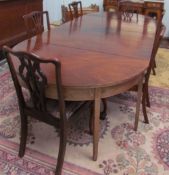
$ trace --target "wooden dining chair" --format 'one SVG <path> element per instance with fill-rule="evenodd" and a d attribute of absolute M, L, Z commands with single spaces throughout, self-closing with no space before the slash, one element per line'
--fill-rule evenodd
<path fill-rule="evenodd" d="M 25 153 L 28 129 L 28 116 L 36 119 L 47 124 L 51 125 L 60 129 L 59 131 L 60 135 L 59 149 L 57 163 L 55 175 L 61 175 L 62 168 L 66 149 L 67 131 L 68 124 L 70 117 L 78 111 L 82 107 L 84 103 L 80 102 L 64 102 L 61 74 L 61 64 L 58 59 L 52 60 L 48 60 L 26 52 L 16 52 L 12 50 L 6 46 L 4 46 L 3 49 L 5 55 L 10 69 L 11 74 L 14 84 L 18 100 L 21 122 L 21 132 L 19 153 L 19 157 L 23 157 Z M 59 100 L 53 100 L 47 99 L 45 95 L 45 91 L 48 86 L 48 80 L 45 74 L 42 72 L 41 67 L 42 66 L 52 65 L 55 71 L 56 91 L 57 96 Z M 29 99 L 26 99 L 23 90 L 23 85 L 28 90 L 29 94 Z M 17 61 L 18 67 L 14 67 L 14 61 Z"/>
<path fill-rule="evenodd" d="M 143 85 L 143 97 L 142 102 L 143 114 L 145 119 L 145 123 L 149 123 L 147 114 L 146 110 L 146 106 L 149 107 L 150 107 L 149 92 L 148 88 L 149 80 L 151 72 L 154 67 L 155 62 L 155 58 L 160 44 L 161 38 L 164 34 L 165 30 L 165 26 L 160 22 L 156 22 L 158 23 L 157 25 L 155 37 L 152 51 L 150 60 L 149 65 L 147 71 L 145 75 L 145 81 Z"/>
<path fill-rule="evenodd" d="M 44 30 L 44 15 L 46 18 L 47 29 L 50 30 L 50 26 L 49 15 L 47 11 L 34 11 L 30 13 L 23 16 L 24 21 L 28 37 L 31 37 L 38 34 L 42 33 Z"/>
<path fill-rule="evenodd" d="M 155 50 L 155 57 L 156 57 L 158 49 L 162 40 L 164 36 L 165 30 L 166 32 L 166 28 L 163 24 L 162 27 L 161 25 L 162 29 L 160 32 L 159 38 L 157 43 L 156 46 L 157 48 Z M 157 75 L 156 74 L 155 68 L 157 67 L 155 58 L 154 61 L 152 68 L 153 75 Z"/>
<path fill-rule="evenodd" d="M 63 23 L 67 22 L 71 20 L 71 16 L 69 15 L 68 8 L 64 5 L 61 6 L 62 18 L 62 23 Z"/>
<path fill-rule="evenodd" d="M 157 48 L 155 50 L 155 58 L 157 53 L 157 52 L 161 42 L 164 36 L 166 29 L 165 25 L 162 23 L 163 17 L 165 12 L 163 10 L 162 16 L 161 14 L 161 18 L 158 19 L 157 22 L 158 31 L 156 32 L 159 32 L 159 36 L 156 46 Z M 154 58 L 154 63 L 152 67 L 153 76 L 154 75 L 156 75 L 155 69 L 156 67 L 156 61 Z M 158 35 L 157 33 L 156 35 Z"/>
<path fill-rule="evenodd" d="M 119 0 L 118 3 L 118 10 L 121 12 L 124 19 L 124 20 L 131 21 L 133 16 L 134 16 L 135 13 L 137 17 L 137 22 L 138 20 L 138 14 L 142 13 L 141 12 L 141 10 L 140 6 L 136 5 L 135 2 L 134 2 L 130 0 Z"/>
<path fill-rule="evenodd" d="M 149 65 L 146 72 L 144 77 L 144 81 L 142 91 L 142 107 L 144 119 L 144 122 L 148 124 L 149 122 L 148 116 L 147 115 L 146 106 L 149 107 L 150 107 L 149 93 L 148 88 L 149 79 L 151 72 L 152 69 L 154 65 L 155 59 L 156 54 L 158 49 L 160 40 L 163 35 L 165 31 L 165 29 L 164 25 L 161 25 L 162 23 L 158 25 L 157 25 L 155 37 L 153 45 L 153 47 L 150 60 Z M 107 101 L 106 99 L 102 99 L 103 105 L 103 115 L 101 117 L 102 120 L 104 120 L 106 116 L 107 106 Z M 138 86 L 134 86 L 134 87 L 129 90 L 131 91 L 138 91 Z M 135 130 L 137 130 L 138 122 L 139 121 L 135 122 L 135 127 L 134 125 Z"/>
<path fill-rule="evenodd" d="M 154 40 L 153 47 L 150 60 L 149 65 L 147 71 L 145 75 L 145 81 L 143 87 L 143 95 L 145 99 L 142 102 L 144 118 L 147 118 L 146 120 L 148 121 L 147 113 L 146 110 L 146 106 L 149 107 L 150 107 L 149 93 L 148 88 L 149 78 L 152 70 L 154 75 L 155 69 L 154 71 L 156 64 L 155 60 L 158 49 L 161 41 L 164 35 L 166 28 L 162 23 L 162 20 L 158 20 L 157 22 L 156 20 L 156 26 L 157 24 L 155 38 Z M 136 87 L 135 89 L 137 89 Z"/>
<path fill-rule="evenodd" d="M 68 4 L 69 8 L 69 9 L 71 16 L 72 19 L 77 18 L 78 18 L 78 17 L 83 15 L 82 2 L 80 1 L 75 1 L 73 2 Z"/>

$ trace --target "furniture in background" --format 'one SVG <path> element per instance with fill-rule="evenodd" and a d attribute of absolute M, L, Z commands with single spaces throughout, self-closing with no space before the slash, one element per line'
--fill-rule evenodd
<path fill-rule="evenodd" d="M 0 51 L 1 53 L 2 47 L 3 45 L 7 45 L 11 47 L 20 42 L 26 39 L 27 37 L 26 29 L 24 23 L 22 16 L 33 11 L 42 11 L 43 7 L 43 0 L 2 0 L 4 1 L 0 1 L 0 21 L 1 25 L 0 30 Z M 0 59 L 2 58 L 2 54 L 1 54 L 1 58 Z"/>
<path fill-rule="evenodd" d="M 148 0 L 150 1 L 145 1 L 144 4 L 144 15 L 149 15 L 156 16 L 157 21 L 158 20 L 161 20 L 162 16 L 163 18 L 164 12 L 164 2 L 163 0 L 159 1 L 160 0 L 154 1 Z"/>
<path fill-rule="evenodd" d="M 138 5 L 142 3 L 137 3 L 137 1 L 125 0 L 117 0 L 118 4 L 118 10 L 122 12 L 123 14 L 123 18 L 128 21 L 132 19 L 132 18 L 135 13 L 137 16 L 137 21 L 138 19 L 138 14 L 142 14 L 142 11 L 141 6 Z M 155 11 L 158 8 L 162 8 L 160 3 L 157 0 L 157 2 L 153 4 L 155 5 L 151 4 L 154 2 L 145 1 L 144 6 L 147 7 L 147 10 L 145 14 L 143 14 L 147 16 L 149 15 L 153 15 L 153 13 L 156 14 Z M 157 25 L 162 26 L 162 21 L 164 13 L 164 11 L 162 11 L 162 14 L 157 13 L 157 18 L 158 20 Z M 158 49 L 158 48 L 162 39 L 164 35 L 165 29 L 164 25 L 163 27 L 163 31 L 161 31 L 161 35 L 160 37 L 157 45 L 158 45 L 156 49 L 156 54 Z M 154 66 L 152 66 L 153 75 L 155 75 L 155 69 L 156 65 L 155 60 L 154 58 Z M 152 8 L 153 7 L 155 8 Z"/>
<path fill-rule="evenodd" d="M 78 17 L 83 15 L 82 2 L 80 1 L 75 1 L 73 2 L 68 4 L 69 9 L 71 17 L 71 19 L 78 18 Z"/>
<path fill-rule="evenodd" d="M 118 0 L 103 0 L 103 9 L 104 11 L 108 11 L 110 9 L 114 9 L 118 10 Z"/>
<path fill-rule="evenodd" d="M 68 9 L 65 5 L 61 5 L 62 19 L 62 23 L 64 23 L 71 20 L 70 13 L 68 10 Z"/>
<path fill-rule="evenodd" d="M 56 170 L 55 175 L 61 175 L 64 158 L 66 149 L 67 135 L 67 130 L 69 119 L 73 114 L 79 110 L 83 103 L 81 102 L 75 102 L 65 103 L 63 95 L 63 91 L 61 73 L 61 64 L 59 60 L 55 59 L 50 60 L 44 59 L 26 52 L 21 52 L 17 51 L 17 52 L 12 51 L 9 47 L 4 46 L 3 50 L 6 56 L 15 88 L 18 99 L 19 107 L 20 111 L 21 125 L 21 133 L 19 153 L 19 157 L 23 157 L 25 153 L 27 137 L 28 129 L 28 116 L 50 125 L 54 127 L 59 129 L 60 137 L 59 150 L 58 154 Z M 46 75 L 41 68 L 42 67 L 48 65 L 46 64 L 51 64 L 54 68 L 53 77 L 54 77 L 53 81 L 55 82 L 55 91 L 58 95 L 57 100 L 51 100 L 46 98 L 45 94 L 46 88 L 48 85 L 48 80 Z M 24 92 L 22 87 L 23 83 L 29 93 L 29 100 L 24 93 Z M 17 68 L 13 66 L 14 60 L 17 60 L 18 64 Z"/>
<path fill-rule="evenodd" d="M 139 5 L 138 7 L 134 2 L 129 0 L 124 0 L 126 1 L 119 1 L 118 8 L 119 11 L 123 13 L 122 14 L 125 20 L 129 20 L 129 22 L 132 18 L 135 13 L 137 17 L 137 22 L 138 20 L 138 14 L 141 14 L 142 12 L 142 10 Z"/>
<path fill-rule="evenodd" d="M 71 16 L 70 10 L 64 5 L 61 6 L 62 16 L 62 22 L 64 23 L 71 20 L 72 19 Z M 88 7 L 84 7 L 82 8 L 83 14 L 84 15 L 89 13 L 98 12 L 99 10 L 99 6 L 95 5 L 96 4 L 92 4 Z"/>
<path fill-rule="evenodd" d="M 141 14 L 147 15 L 156 16 L 156 17 L 158 20 L 161 19 L 162 14 L 164 10 L 164 1 L 162 0 L 161 1 L 159 0 L 156 1 L 152 0 L 136 0 L 135 2 L 132 0 L 133 4 L 133 6 L 137 7 L 141 10 L 139 10 Z M 118 9 L 118 7 L 120 0 L 107 0 L 103 0 L 103 7 L 105 11 L 106 11 L 113 8 L 114 9 Z M 122 1 L 124 0 L 121 0 Z"/>
<path fill-rule="evenodd" d="M 158 36 L 156 44 L 155 48 L 156 46 L 154 53 L 155 51 L 154 56 L 155 58 L 157 53 L 157 52 L 161 42 L 164 36 L 165 30 L 166 32 L 166 28 L 162 23 L 162 21 L 159 22 L 160 28 L 159 26 L 159 31 L 157 32 L 159 36 Z M 156 67 L 156 61 L 154 57 L 154 62 L 152 66 L 153 75 L 156 75 L 155 69 Z"/>
<path fill-rule="evenodd" d="M 31 37 L 38 34 L 42 33 L 44 30 L 44 21 L 46 21 L 48 31 L 49 29 L 50 31 L 50 26 L 49 15 L 47 11 L 34 11 L 30 13 L 23 16 L 24 21 L 27 32 L 28 37 Z M 45 16 L 46 18 L 43 17 Z"/>
<path fill-rule="evenodd" d="M 155 73 L 155 59 L 160 43 L 165 32 L 165 27 L 162 23 L 162 18 L 161 21 L 157 21 L 156 24 L 157 22 L 156 34 L 153 46 L 152 53 L 151 53 L 149 65 L 147 71 L 146 70 L 142 91 L 143 95 L 142 100 L 142 107 L 145 123 L 149 123 L 149 122 L 146 110 L 146 106 L 150 107 L 149 92 L 148 90 L 149 78 L 152 70 L 154 75 Z M 133 9 L 131 5 L 133 4 L 130 2 L 124 1 L 126 2 L 123 2 L 119 3 L 119 7 L 122 13 L 122 15 L 121 19 L 125 21 L 126 20 L 130 23 L 133 17 Z M 107 111 L 106 99 L 103 99 L 104 105 L 104 111 Z M 135 86 L 134 87 L 129 90 L 136 91 L 137 91 L 139 87 Z M 135 13 L 137 12 L 137 9 L 134 9 Z M 138 123 L 139 122 L 135 123 L 138 124 Z M 137 127 L 134 128 L 137 129 Z M 138 16 L 137 19 L 138 21 Z M 123 7 L 124 5 L 124 9 Z"/>
<path fill-rule="evenodd" d="M 98 150 L 100 123 L 100 107 L 101 99 L 109 97 L 126 91 L 135 85 L 139 85 L 141 90 L 142 77 L 147 69 L 149 64 L 150 57 L 152 52 L 156 29 L 156 24 L 154 20 L 140 15 L 138 16 L 139 24 L 133 20 L 130 22 L 123 21 L 118 17 L 119 13 L 100 13 L 84 15 L 72 21 L 82 22 L 79 30 L 79 26 L 74 26 L 73 35 L 70 32 L 71 23 L 66 23 L 58 27 L 51 30 L 49 36 L 47 32 L 43 32 L 40 39 L 37 41 L 36 37 L 31 38 L 16 45 L 13 49 L 15 50 L 23 50 L 37 54 L 41 57 L 48 59 L 49 58 L 59 58 L 62 65 L 62 78 L 64 99 L 68 101 L 90 101 L 94 102 L 92 123 L 93 129 L 93 160 L 97 160 Z M 57 99 L 57 94 L 55 93 L 54 70 L 49 64 L 48 67 L 43 67 L 43 71 L 48 73 L 48 87 L 45 95 L 49 98 L 53 98 Z M 137 126 L 140 103 L 140 95 L 143 91 L 139 91 L 136 116 L 135 127 Z M 35 42 L 39 48 L 34 49 Z M 49 43 L 45 42 L 50 39 Z M 27 45 L 30 45 L 29 50 Z"/>

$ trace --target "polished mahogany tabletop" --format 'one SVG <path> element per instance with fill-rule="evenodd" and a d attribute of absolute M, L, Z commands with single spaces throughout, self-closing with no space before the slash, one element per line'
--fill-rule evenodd
<path fill-rule="evenodd" d="M 139 89 L 141 89 L 142 78 L 149 64 L 156 31 L 156 23 L 153 19 L 139 15 L 138 20 L 134 15 L 131 21 L 124 20 L 120 13 L 104 12 L 94 13 L 83 16 L 34 37 L 18 44 L 14 48 L 14 50 L 21 51 L 19 50 L 30 52 L 38 55 L 44 59 L 59 59 L 61 63 L 61 71 L 63 90 L 65 100 L 94 100 L 93 129 L 93 160 L 97 160 L 99 136 L 100 106 L 101 98 L 106 98 L 123 92 L 134 86 L 139 84 Z M 46 95 L 51 98 L 57 98 L 56 89 L 54 67 L 44 64 L 42 68 L 48 79 L 48 86 L 46 91 Z M 137 103 L 136 114 L 138 117 L 140 103 Z M 17 62 L 14 62 L 15 66 L 17 66 Z"/>
<path fill-rule="evenodd" d="M 61 61 L 62 67 L 62 72 L 63 86 L 68 87 L 77 87 L 86 88 L 103 87 L 120 83 L 135 76 L 146 69 L 150 58 L 153 44 L 156 26 L 155 21 L 150 18 L 146 18 L 140 14 L 138 21 L 133 17 L 132 21 L 126 21 L 120 18 L 119 14 L 115 13 L 102 13 L 95 13 L 83 16 L 60 26 L 42 34 L 20 43 L 13 48 L 16 50 L 22 50 L 32 52 L 47 59 L 50 58 L 57 58 Z M 52 75 L 53 69 L 48 67 L 49 68 L 45 68 L 46 72 L 49 76 L 49 82 L 53 83 L 54 79 Z"/>

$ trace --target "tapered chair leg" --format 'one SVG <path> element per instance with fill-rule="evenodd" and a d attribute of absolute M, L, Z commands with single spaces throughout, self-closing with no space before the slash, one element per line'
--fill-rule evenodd
<path fill-rule="evenodd" d="M 100 115 L 100 119 L 103 120 L 105 120 L 107 115 L 107 101 L 105 97 L 104 99 L 102 99 L 103 106 L 103 110 Z"/>
<path fill-rule="evenodd" d="M 147 82 L 144 86 L 143 91 L 144 96 L 145 94 L 144 98 L 145 96 L 145 102 L 147 107 L 150 107 L 149 92 L 148 89 L 148 85 Z"/>
<path fill-rule="evenodd" d="M 55 175 L 61 175 L 62 173 L 62 169 L 64 161 L 65 154 L 66 150 L 67 137 L 67 133 L 66 128 L 65 126 L 63 127 L 61 126 L 60 131 L 60 139 L 59 150 L 57 162 L 56 168 Z M 60 124 L 62 125 L 66 125 L 64 124 Z"/>
<path fill-rule="evenodd" d="M 153 74 L 154 75 L 156 75 L 155 68 L 156 68 L 156 64 L 155 60 L 154 60 L 152 68 Z"/>
<path fill-rule="evenodd" d="M 143 112 L 144 120 L 145 123 L 149 124 L 149 122 L 146 109 L 146 97 L 144 92 L 143 91 L 142 104 L 142 108 Z"/>
<path fill-rule="evenodd" d="M 19 153 L 19 157 L 23 157 L 25 153 L 26 144 L 27 138 L 27 128 L 28 130 L 27 125 L 27 116 L 23 114 L 21 114 L 21 133 L 20 144 Z"/>
<path fill-rule="evenodd" d="M 135 119 L 134 130 L 137 131 L 139 119 L 140 107 L 142 97 L 143 83 L 143 79 L 144 75 L 143 74 L 141 78 L 140 76 L 140 80 L 138 84 L 137 99 L 136 110 Z"/>

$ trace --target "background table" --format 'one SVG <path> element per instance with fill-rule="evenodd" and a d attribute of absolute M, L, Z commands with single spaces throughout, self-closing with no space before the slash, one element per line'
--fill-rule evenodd
<path fill-rule="evenodd" d="M 152 14 L 156 15 L 157 19 L 160 20 L 163 14 L 164 10 L 164 0 L 132 0 L 133 4 L 133 7 L 137 7 L 135 8 L 139 9 L 140 13 L 146 15 L 152 15 Z M 118 9 L 118 0 L 103 0 L 103 9 L 107 11 L 107 10 L 114 9 Z"/>

